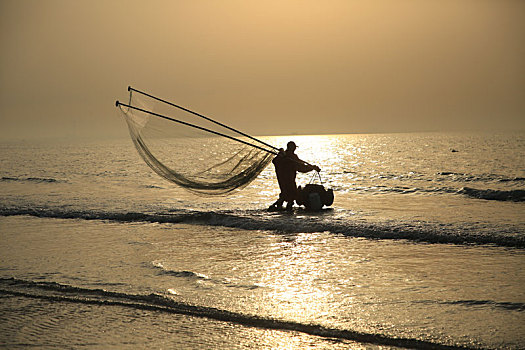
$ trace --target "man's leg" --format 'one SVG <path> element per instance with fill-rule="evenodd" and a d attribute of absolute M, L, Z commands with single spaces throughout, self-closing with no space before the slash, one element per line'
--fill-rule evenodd
<path fill-rule="evenodd" d="M 284 202 L 282 195 L 279 195 L 279 197 L 277 201 L 268 208 L 270 209 L 282 209 L 282 206 Z"/>

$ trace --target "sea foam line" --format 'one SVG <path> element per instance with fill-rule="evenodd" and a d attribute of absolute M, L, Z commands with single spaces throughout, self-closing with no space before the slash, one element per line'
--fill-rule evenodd
<path fill-rule="evenodd" d="M 285 331 L 294 331 L 316 336 L 354 341 L 364 343 L 410 348 L 427 349 L 469 349 L 468 347 L 457 345 L 446 345 L 418 339 L 395 337 L 390 337 L 385 335 L 326 327 L 316 324 L 306 324 L 298 322 L 238 313 L 211 307 L 199 306 L 178 302 L 159 294 L 141 295 L 111 292 L 99 289 L 91 289 L 75 287 L 51 282 L 40 282 L 26 281 L 13 278 L 0 278 L 0 294 L 46 300 L 52 302 L 64 302 L 93 305 L 126 307 L 130 308 L 177 314 L 211 319 L 219 321 L 236 323 L 244 326 Z"/>
<path fill-rule="evenodd" d="M 106 220 L 124 223 L 133 222 L 144 222 L 174 224 L 180 223 L 237 228 L 248 230 L 261 230 L 282 233 L 303 233 L 326 232 L 348 236 L 375 239 L 391 239 L 430 243 L 461 244 L 485 244 L 517 248 L 525 248 L 525 237 L 521 234 L 471 234 L 466 230 L 460 232 L 444 228 L 424 227 L 414 227 L 376 223 L 357 222 L 350 219 L 343 221 L 322 216 L 298 216 L 291 214 L 279 215 L 269 215 L 265 212 L 259 211 L 248 212 L 238 211 L 205 211 L 175 210 L 163 213 L 120 212 L 62 209 L 64 208 L 34 208 L 0 207 L 0 216 L 19 216 L 23 215 L 46 218 L 96 220 Z"/>

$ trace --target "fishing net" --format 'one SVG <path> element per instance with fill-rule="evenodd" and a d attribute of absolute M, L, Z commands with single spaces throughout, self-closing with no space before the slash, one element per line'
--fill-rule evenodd
<path fill-rule="evenodd" d="M 194 114 L 190 111 L 178 108 L 130 89 L 129 106 L 117 104 L 126 120 L 132 140 L 139 154 L 149 167 L 163 178 L 197 194 L 208 195 L 223 195 L 244 187 L 254 180 L 269 163 L 273 156 L 271 148 L 236 132 Z M 153 115 L 144 111 L 149 111 L 158 115 Z"/>

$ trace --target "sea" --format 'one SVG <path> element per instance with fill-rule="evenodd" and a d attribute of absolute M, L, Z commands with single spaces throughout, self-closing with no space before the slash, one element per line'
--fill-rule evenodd
<path fill-rule="evenodd" d="M 195 195 L 157 176 L 139 157 L 130 139 L 94 140 L 1 141 L 0 151 L 0 348 L 99 349 L 403 349 L 525 349 L 525 132 L 495 133 L 425 133 L 263 136 L 264 141 L 283 148 L 292 139 L 298 146 L 296 152 L 300 158 L 321 167 L 320 178 L 309 173 L 298 175 L 297 184 L 320 183 L 334 191 L 335 202 L 318 213 L 296 206 L 291 213 L 266 211 L 280 194 L 272 163 L 248 187 L 225 196 Z"/>

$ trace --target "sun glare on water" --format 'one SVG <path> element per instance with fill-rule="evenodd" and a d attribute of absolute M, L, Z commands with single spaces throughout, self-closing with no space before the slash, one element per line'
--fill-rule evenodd
<path fill-rule="evenodd" d="M 275 251 L 283 251 L 287 253 L 275 256 L 266 268 L 260 270 L 265 272 L 261 277 L 260 286 L 269 287 L 270 292 L 264 295 L 261 301 L 266 307 L 276 310 L 279 318 L 303 322 L 325 316 L 329 317 L 330 312 L 327 301 L 331 299 L 334 292 L 329 286 L 323 287 L 313 282 L 322 275 L 325 270 L 332 268 L 327 265 L 327 260 L 321 258 L 323 252 L 321 240 L 316 237 L 323 234 L 304 233 L 275 243 Z"/>

